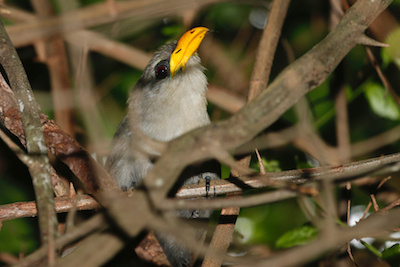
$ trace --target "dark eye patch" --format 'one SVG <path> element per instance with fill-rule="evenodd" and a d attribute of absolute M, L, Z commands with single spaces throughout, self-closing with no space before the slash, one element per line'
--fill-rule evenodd
<path fill-rule="evenodd" d="M 157 79 L 163 79 L 170 75 L 169 66 L 169 64 L 167 60 L 164 60 L 160 62 L 155 66 L 155 75 Z"/>

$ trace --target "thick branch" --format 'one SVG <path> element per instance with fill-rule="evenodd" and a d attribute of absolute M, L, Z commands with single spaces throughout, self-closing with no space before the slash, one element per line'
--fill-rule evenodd
<path fill-rule="evenodd" d="M 86 190 L 93 193 L 100 189 L 105 190 L 118 190 L 114 181 L 104 169 L 82 148 L 78 142 L 66 133 L 57 125 L 44 114 L 40 113 L 41 122 L 43 129 L 46 144 L 52 154 L 56 156 L 67 165 L 70 169 L 82 182 Z M 19 138 L 22 144 L 26 144 L 24 131 L 22 125 L 20 115 L 17 109 L 17 104 L 13 93 L 1 75 L 0 76 L 0 119 L 7 129 Z"/>
<path fill-rule="evenodd" d="M 3 67 L 7 75 L 16 97 L 26 139 L 26 143 L 27 151 L 31 159 L 32 165 L 28 166 L 33 182 L 39 214 L 39 224 L 42 242 L 46 243 L 49 237 L 49 232 L 55 232 L 58 223 L 54 207 L 54 202 L 49 161 L 47 155 L 47 150 L 40 121 L 40 108 L 36 102 L 27 77 L 19 57 L 6 32 L 2 23 L 0 25 L 0 63 Z"/>

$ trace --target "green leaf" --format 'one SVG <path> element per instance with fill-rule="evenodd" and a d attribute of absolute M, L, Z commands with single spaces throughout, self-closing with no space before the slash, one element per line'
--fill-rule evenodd
<path fill-rule="evenodd" d="M 27 218 L 17 219 L 11 221 L 7 221 L 3 222 L 0 233 L 0 240 L 3 240 L 0 243 L 0 251 L 10 253 L 16 255 L 20 253 L 26 254 L 32 252 L 39 245 L 37 241 L 34 237 L 34 231 Z"/>
<path fill-rule="evenodd" d="M 391 32 L 387 38 L 386 37 L 385 43 L 389 44 L 389 47 L 383 49 L 385 57 L 383 58 L 385 64 L 389 64 L 387 63 L 393 61 L 399 69 L 400 67 L 400 48 L 398 44 L 400 41 L 400 27 L 397 28 L 397 29 Z"/>
<path fill-rule="evenodd" d="M 382 253 L 378 250 L 372 245 L 366 242 L 361 239 L 359 241 L 371 252 L 373 253 L 380 258 L 382 258 Z"/>
<path fill-rule="evenodd" d="M 370 106 L 374 113 L 381 117 L 392 120 L 400 120 L 400 111 L 399 107 L 388 91 L 387 93 L 385 89 L 382 85 L 369 81 L 364 84 L 365 90 L 365 95 L 368 101 Z"/>
<path fill-rule="evenodd" d="M 283 170 L 280 168 L 280 164 L 278 160 L 267 160 L 265 157 L 261 157 L 262 162 L 265 168 L 266 172 L 278 172 Z M 254 169 L 258 171 L 260 170 L 260 165 L 258 161 L 251 164 L 250 168 Z"/>
<path fill-rule="evenodd" d="M 272 160 L 268 161 L 266 158 L 262 157 L 262 162 L 267 172 L 278 172 L 283 170 L 280 168 L 280 164 L 278 160 Z M 259 167 L 259 164 L 258 165 Z"/>
<path fill-rule="evenodd" d="M 184 33 L 184 29 L 182 25 L 178 24 L 179 25 L 171 25 L 163 27 L 161 31 L 163 35 L 168 37 L 171 38 L 177 38 Z"/>
<path fill-rule="evenodd" d="M 315 227 L 309 226 L 303 226 L 287 232 L 279 238 L 276 242 L 276 247 L 279 248 L 289 248 L 294 246 L 306 244 L 312 241 L 316 238 L 317 234 L 317 230 Z"/>
<path fill-rule="evenodd" d="M 316 167 L 312 165 L 307 161 L 303 161 L 299 159 L 298 155 L 295 155 L 296 168 L 299 169 L 304 169 L 311 168 Z"/>
<path fill-rule="evenodd" d="M 395 244 L 389 248 L 386 248 L 382 253 L 382 259 L 386 260 L 392 267 L 396 266 L 397 267 L 399 266 L 400 258 L 400 246 L 399 244 Z"/>

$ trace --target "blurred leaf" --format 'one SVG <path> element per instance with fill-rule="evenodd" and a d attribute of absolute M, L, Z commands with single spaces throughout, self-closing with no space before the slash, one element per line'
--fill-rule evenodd
<path fill-rule="evenodd" d="M 275 160 L 270 160 L 268 161 L 265 157 L 261 157 L 262 162 L 267 172 L 276 172 L 281 171 L 279 161 Z M 255 170 L 260 171 L 260 165 L 258 161 L 257 162 L 253 162 L 250 167 Z"/>
<path fill-rule="evenodd" d="M 226 4 L 222 3 L 222 4 L 214 4 L 207 14 L 208 20 L 214 21 L 214 26 L 213 30 L 218 29 L 224 29 L 224 31 L 229 30 L 235 30 L 243 25 L 243 21 L 247 20 L 249 14 L 251 9 L 247 6 L 241 5 Z"/>
<path fill-rule="evenodd" d="M 296 168 L 299 169 L 304 169 L 311 168 L 316 167 L 312 165 L 307 161 L 301 161 L 298 156 L 299 155 L 295 155 Z"/>
<path fill-rule="evenodd" d="M 381 254 L 382 258 L 383 259 L 387 261 L 390 265 L 390 266 L 395 267 L 395 266 L 398 267 L 399 266 L 400 258 L 400 246 L 399 244 L 395 244 L 389 248 L 384 249 Z"/>
<path fill-rule="evenodd" d="M 242 228 L 242 234 L 250 232 L 251 234 L 248 238 L 246 244 L 265 244 L 271 246 L 275 246 L 277 239 L 285 233 L 295 228 L 303 225 L 308 221 L 307 219 L 299 207 L 297 202 L 294 198 L 289 200 L 282 201 L 275 203 L 254 207 L 241 209 L 240 214 L 240 218 L 245 218 L 251 220 L 251 229 L 247 229 L 244 233 Z M 289 210 L 291 212 L 282 212 Z"/>
<path fill-rule="evenodd" d="M 279 238 L 276 242 L 276 247 L 279 248 L 289 248 L 294 246 L 306 244 L 312 241 L 316 238 L 318 232 L 316 228 L 311 226 L 303 226 L 287 232 Z"/>
<path fill-rule="evenodd" d="M 34 250 L 39 245 L 35 237 L 36 233 L 32 225 L 32 219 L 24 218 L 22 219 L 17 219 L 9 221 L 4 221 L 2 224 L 0 234 L 0 251 L 17 255 L 21 252 L 24 253 L 28 253 Z M 7 175 L 2 175 L 0 178 L 0 205 L 21 201 L 27 201 L 30 197 L 24 189 L 26 185 L 16 184 L 15 181 L 10 182 L 9 179 L 13 179 Z M 20 182 L 25 181 L 20 178 Z M 22 171 L 20 174 L 23 175 Z"/>
<path fill-rule="evenodd" d="M 371 252 L 377 256 L 377 257 L 382 258 L 382 253 L 378 250 L 372 245 L 366 242 L 361 239 L 359 241 Z"/>
<path fill-rule="evenodd" d="M 389 92 L 386 92 L 385 88 L 380 84 L 371 81 L 367 81 L 364 85 L 365 91 L 365 95 L 368 101 L 370 106 L 374 113 L 381 117 L 392 120 L 400 120 L 400 111 L 399 107 Z"/>
<path fill-rule="evenodd" d="M 162 28 L 162 34 L 167 37 L 169 38 L 173 38 L 175 39 L 179 38 L 180 35 L 182 35 L 184 30 L 183 25 L 177 24 L 176 25 L 172 25 L 166 26 Z"/>
<path fill-rule="evenodd" d="M 35 238 L 33 238 L 34 234 L 32 227 L 28 221 L 25 217 L 24 219 L 16 219 L 11 221 L 7 221 L 3 222 L 0 233 L 0 240 L 3 240 L 0 243 L 0 251 L 10 253 L 15 255 L 19 255 L 19 253 L 30 253 L 39 246 Z"/>
<path fill-rule="evenodd" d="M 400 28 L 399 26 L 396 30 L 392 31 L 386 39 L 385 42 L 391 46 L 382 49 L 383 58 L 383 62 L 387 65 L 389 62 L 393 61 L 396 64 L 399 69 L 400 67 L 400 46 L 398 45 L 400 42 Z"/>
<path fill-rule="evenodd" d="M 223 164 L 221 164 L 221 177 L 222 179 L 229 178 L 230 174 L 230 168 L 227 166 Z"/>

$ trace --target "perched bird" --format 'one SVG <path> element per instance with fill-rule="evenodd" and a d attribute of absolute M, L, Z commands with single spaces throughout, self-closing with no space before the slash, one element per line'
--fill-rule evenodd
<path fill-rule="evenodd" d="M 196 51 L 208 31 L 206 27 L 196 27 L 185 33 L 179 40 L 163 46 L 155 54 L 148 64 L 139 80 L 132 91 L 129 100 L 129 109 L 128 114 L 119 126 L 112 143 L 111 151 L 106 166 L 122 190 L 138 187 L 152 166 L 154 157 L 159 156 L 160 152 L 139 140 L 141 134 L 158 141 L 169 141 L 196 128 L 209 124 L 210 120 L 207 110 L 206 92 L 207 88 L 207 81 L 201 61 Z M 173 266 L 181 267 L 190 265 L 192 261 L 191 252 L 182 244 L 177 242 L 173 237 L 160 233 L 155 233 L 168 259 Z M 197 166 L 190 166 L 182 173 L 180 178 L 183 184 L 192 184 L 204 180 L 208 181 L 220 178 L 220 167 L 218 163 L 212 162 L 207 162 Z M 187 218 L 208 218 L 212 211 L 184 210 L 178 212 L 179 216 Z"/>

